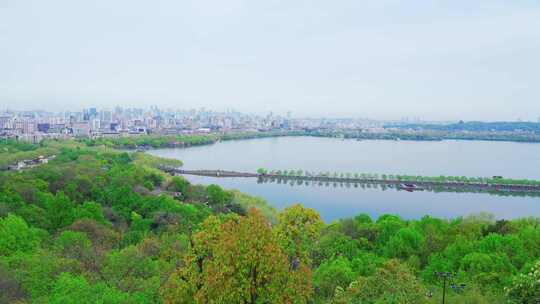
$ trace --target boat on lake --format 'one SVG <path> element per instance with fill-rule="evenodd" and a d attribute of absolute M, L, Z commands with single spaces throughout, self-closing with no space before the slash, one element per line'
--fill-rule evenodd
<path fill-rule="evenodd" d="M 403 184 L 399 184 L 398 189 L 403 190 L 410 192 L 417 191 L 423 191 L 424 189 L 424 188 L 417 186 L 419 185 L 407 183 L 401 183 Z"/>

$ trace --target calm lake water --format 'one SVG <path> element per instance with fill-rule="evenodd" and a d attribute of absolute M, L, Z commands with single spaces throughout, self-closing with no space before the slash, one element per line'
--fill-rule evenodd
<path fill-rule="evenodd" d="M 217 144 L 181 149 L 161 149 L 148 152 L 154 155 L 183 160 L 185 169 L 216 169 L 254 172 L 261 167 L 272 169 L 299 169 L 311 171 L 349 172 L 386 174 L 484 176 L 502 175 L 506 177 L 540 179 L 540 144 L 476 141 L 442 141 L 438 142 L 369 140 L 363 141 L 307 137 L 283 137 L 221 142 Z M 486 194 L 458 193 L 410 192 L 337 185 L 324 186 L 279 184 L 275 183 L 258 184 L 256 179 L 244 178 L 219 178 L 186 176 L 192 183 L 209 184 L 218 184 L 225 188 L 235 189 L 264 198 L 279 210 L 296 202 L 308 207 L 316 209 L 327 222 L 340 218 L 349 217 L 365 212 L 375 218 L 386 213 L 397 214 L 404 218 L 419 218 L 427 214 L 438 217 L 450 218 L 482 212 L 492 213 L 498 218 L 511 218 L 533 216 L 540 216 L 540 197 L 505 197 Z"/>

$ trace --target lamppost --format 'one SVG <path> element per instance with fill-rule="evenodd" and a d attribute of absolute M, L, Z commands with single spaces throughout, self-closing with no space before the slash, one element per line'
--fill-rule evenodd
<path fill-rule="evenodd" d="M 442 303 L 445 304 L 446 288 L 447 280 L 449 280 L 451 278 L 452 274 L 451 272 L 437 272 L 435 273 L 438 277 L 443 279 L 443 292 Z"/>
<path fill-rule="evenodd" d="M 456 275 L 451 272 L 435 272 L 435 273 L 438 277 L 443 279 L 443 292 L 442 303 L 445 304 L 446 296 L 446 290 L 447 282 L 449 283 L 451 288 L 456 292 L 459 293 L 464 290 L 464 289 L 466 285 L 462 283 L 458 284 L 454 283 L 452 279 Z"/>

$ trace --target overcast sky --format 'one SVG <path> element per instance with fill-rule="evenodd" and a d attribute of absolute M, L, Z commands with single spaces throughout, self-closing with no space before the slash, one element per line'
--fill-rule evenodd
<path fill-rule="evenodd" d="M 0 109 L 18 109 L 79 110 L 84 107 L 143 106 L 155 105 L 178 108 L 204 107 L 219 110 L 230 108 L 245 112 L 292 111 L 293 116 L 340 116 L 391 119 L 408 116 L 426 119 L 537 120 L 540 116 L 540 1 L 478 0 L 456 0 L 442 1 L 408 0 L 339 1 L 317 0 L 306 1 L 178 0 L 0 0 Z"/>

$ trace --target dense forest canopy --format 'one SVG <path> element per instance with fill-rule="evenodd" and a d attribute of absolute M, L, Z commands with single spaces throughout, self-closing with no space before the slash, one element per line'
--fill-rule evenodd
<path fill-rule="evenodd" d="M 330 223 L 324 223 L 317 212 L 297 204 L 278 212 L 261 199 L 214 185 L 207 186 L 193 185 L 182 177 L 167 175 L 156 168 L 161 164 L 181 165 L 179 161 L 167 160 L 140 153 L 121 152 L 104 145 L 75 142 L 51 142 L 40 145 L 27 145 L 9 141 L 0 144 L 2 158 L 20 153 L 53 153 L 57 156 L 48 163 L 22 172 L 0 172 L 0 303 L 420 303 L 439 303 L 442 295 L 442 280 L 436 273 L 445 272 L 453 273 L 448 286 L 466 284 L 464 290 L 448 288 L 448 303 L 538 303 L 540 299 L 540 218 L 497 220 L 486 213 L 448 220 L 427 216 L 414 220 L 405 220 L 396 215 L 383 215 L 376 219 L 364 214 Z"/>

